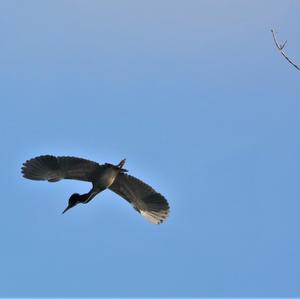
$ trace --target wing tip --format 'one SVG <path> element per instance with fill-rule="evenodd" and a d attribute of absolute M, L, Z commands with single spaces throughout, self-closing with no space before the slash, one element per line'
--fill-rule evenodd
<path fill-rule="evenodd" d="M 42 155 L 35 157 L 25 161 L 22 165 L 21 169 L 21 173 L 24 178 L 32 180 L 43 180 L 47 179 L 42 175 L 45 170 L 48 166 L 47 165 L 47 160 L 51 159 L 52 161 L 56 159 L 56 157 L 49 155 Z"/>
<path fill-rule="evenodd" d="M 141 210 L 140 212 L 143 217 L 149 221 L 154 224 L 159 225 L 165 222 L 169 215 L 169 210 L 163 210 L 160 212 L 145 211 Z"/>

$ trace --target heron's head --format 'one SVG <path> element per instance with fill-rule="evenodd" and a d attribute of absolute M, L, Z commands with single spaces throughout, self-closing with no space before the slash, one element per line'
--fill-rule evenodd
<path fill-rule="evenodd" d="M 69 199 L 68 205 L 62 213 L 63 214 L 68 210 L 71 208 L 72 208 L 78 204 L 79 202 L 80 204 L 80 195 L 78 193 L 74 193 L 74 195 L 73 193 Z"/>

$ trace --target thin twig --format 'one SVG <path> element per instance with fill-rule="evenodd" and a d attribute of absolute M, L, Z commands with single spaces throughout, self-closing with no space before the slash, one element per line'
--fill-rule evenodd
<path fill-rule="evenodd" d="M 277 48 L 286 60 L 291 64 L 297 69 L 300 71 L 300 67 L 298 66 L 292 61 L 291 60 L 285 53 L 283 50 L 287 42 L 286 40 L 281 46 L 280 44 L 277 40 L 275 32 L 272 28 L 271 31 L 273 38 L 275 44 Z"/>

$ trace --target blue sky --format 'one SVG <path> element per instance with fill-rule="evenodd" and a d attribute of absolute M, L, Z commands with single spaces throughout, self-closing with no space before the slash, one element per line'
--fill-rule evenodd
<path fill-rule="evenodd" d="M 9 1 L 0 1 L 0 73 L 1 183 L 0 236 L 0 296 L 220 296 L 300 296 L 300 241 L 299 232 L 300 188 L 299 179 L 300 159 L 299 72 L 286 62 L 275 49 L 270 32 L 271 27 L 278 30 L 280 40 L 288 40 L 286 52 L 300 64 L 299 1 L 74 1 Z M 86 206 L 79 206 L 61 216 L 70 195 L 75 192 L 86 192 L 91 187 L 85 182 L 65 181 L 54 184 L 24 180 L 19 169 L 25 160 L 41 154 L 72 155 L 103 162 L 117 163 L 126 156 L 129 173 L 147 182 L 168 199 L 171 207 L 171 216 L 162 226 L 151 225 L 133 210 L 126 201 L 109 191 L 104 192 Z"/>

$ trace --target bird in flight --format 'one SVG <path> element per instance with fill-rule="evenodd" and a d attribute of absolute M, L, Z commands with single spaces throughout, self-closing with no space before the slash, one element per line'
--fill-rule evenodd
<path fill-rule="evenodd" d="M 127 170 L 123 168 L 126 159 L 121 160 L 119 164 L 115 165 L 109 163 L 101 164 L 81 158 L 76 157 L 62 156 L 43 155 L 31 159 L 23 163 L 22 170 L 23 177 L 33 180 L 46 180 L 49 182 L 56 182 L 62 179 L 70 179 L 84 181 L 92 183 L 92 189 L 87 193 L 83 194 L 73 193 L 69 199 L 68 205 L 63 212 L 64 213 L 75 206 L 80 203 L 85 204 L 92 200 L 97 194 L 107 189 L 116 193 L 130 203 L 136 211 L 143 215 L 146 219 L 155 224 L 160 224 L 168 217 L 169 211 L 169 205 L 167 201 L 162 195 L 158 193 L 150 186 L 138 179 L 130 175 L 126 174 Z"/>

